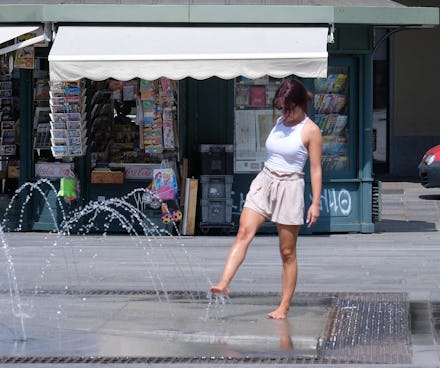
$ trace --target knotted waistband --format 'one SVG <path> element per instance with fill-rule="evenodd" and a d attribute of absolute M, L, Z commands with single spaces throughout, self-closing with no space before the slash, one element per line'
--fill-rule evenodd
<path fill-rule="evenodd" d="M 264 166 L 263 171 L 264 173 L 272 178 L 279 180 L 299 180 L 304 178 L 304 173 L 296 172 L 285 172 L 272 170 L 270 169 L 266 166 Z"/>

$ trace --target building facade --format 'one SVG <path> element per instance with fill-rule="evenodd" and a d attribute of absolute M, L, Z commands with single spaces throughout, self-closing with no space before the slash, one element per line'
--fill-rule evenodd
<path fill-rule="evenodd" d="M 17 116 L 8 121 L 19 122 L 19 134 L 9 146 L 16 144 L 16 153 L 2 155 L 5 165 L 4 194 L 11 196 L 18 187 L 45 178 L 59 191 L 71 174 L 81 185 L 81 195 L 66 205 L 55 205 L 57 216 L 90 202 L 124 196 L 139 187 L 146 187 L 153 178 L 153 170 L 169 162 L 180 182 L 187 177 L 202 178 L 206 173 L 200 159 L 205 145 L 232 147 L 232 185 L 228 198 L 199 199 L 196 224 L 202 223 L 201 213 L 206 209 L 231 213 L 226 222 L 237 224 L 246 191 L 264 159 L 264 136 L 273 120 L 270 98 L 281 79 L 290 76 L 299 77 L 316 96 L 309 112 L 322 129 L 324 137 L 324 184 L 321 202 L 322 217 L 313 232 L 373 232 L 378 200 L 373 166 L 374 120 L 374 85 L 373 72 L 377 38 L 374 33 L 385 29 L 384 40 L 406 34 L 416 35 L 438 25 L 438 8 L 410 7 L 390 1 L 375 1 L 366 6 L 357 1 L 320 5 L 316 2 L 268 1 L 233 2 L 229 1 L 189 1 L 87 2 L 26 2 L 10 4 L 3 1 L 0 5 L 0 20 L 3 38 L 1 49 L 3 70 L 10 70 L 19 107 Z M 32 202 L 24 212 L 18 210 L 19 230 L 53 229 L 53 224 L 45 224 L 44 216 L 53 198 L 30 199 L 24 194 L 16 198 L 19 203 Z M 402 96 L 390 93 L 392 103 L 386 105 L 388 125 L 396 128 L 390 135 L 385 158 L 390 164 L 390 173 L 395 169 L 394 150 L 406 141 L 399 134 L 412 126 L 396 112 Z M 68 91 L 84 99 L 84 105 L 70 115 L 57 103 Z M 389 59 L 392 65 L 391 93 L 406 80 L 397 77 L 404 65 L 395 61 L 397 51 Z M 8 39 L 14 26 L 35 27 L 33 36 L 21 41 L 16 37 L 30 33 L 28 29 Z M 103 171 L 115 171 L 124 168 L 124 178 L 102 183 L 98 177 L 109 176 Z M 50 93 L 45 103 L 40 104 L 39 97 L 44 79 L 50 80 Z M 40 147 L 35 141 L 44 135 L 44 127 L 50 133 Z M 26 49 L 32 47 L 31 64 L 26 64 Z M 411 29 L 391 37 L 390 31 L 399 28 Z M 98 229 L 104 227 L 107 219 L 96 220 Z M 156 129 L 158 108 L 160 112 L 160 133 Z M 66 127 L 67 121 L 76 127 L 74 134 Z M 272 232 L 275 226 L 268 224 L 262 228 Z M 152 212 L 151 216 L 160 218 L 160 212 Z M 400 41 L 393 39 L 394 51 Z M 8 126 L 4 123 L 6 144 Z M 307 184 L 306 205 L 310 196 Z"/>

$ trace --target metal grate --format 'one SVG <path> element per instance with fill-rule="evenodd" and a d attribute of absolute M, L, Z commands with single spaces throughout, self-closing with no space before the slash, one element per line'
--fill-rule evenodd
<path fill-rule="evenodd" d="M 373 182 L 372 191 L 372 220 L 373 222 L 377 222 L 382 220 L 382 182 L 380 181 L 375 181 Z"/>
<path fill-rule="evenodd" d="M 167 357 L 80 357 L 0 357 L 0 364 L 77 364 L 81 363 L 104 364 L 152 364 L 175 363 L 184 363 L 207 364 L 207 363 L 218 364 L 228 363 L 237 364 L 247 363 L 252 364 L 302 364 L 309 364 L 314 363 L 314 359 L 306 358 L 269 358 L 247 357 L 201 357 L 189 358 Z"/>
<path fill-rule="evenodd" d="M 410 330 L 409 305 L 406 294 L 398 293 L 365 293 L 363 294 L 351 294 L 338 296 L 335 304 L 332 308 L 326 329 L 324 333 L 320 358 L 324 360 L 338 361 L 342 363 L 348 360 L 359 363 L 390 364 L 411 362 L 410 339 L 411 334 Z"/>
<path fill-rule="evenodd" d="M 435 334 L 435 338 L 438 345 L 440 342 L 440 302 L 431 302 L 431 321 Z"/>

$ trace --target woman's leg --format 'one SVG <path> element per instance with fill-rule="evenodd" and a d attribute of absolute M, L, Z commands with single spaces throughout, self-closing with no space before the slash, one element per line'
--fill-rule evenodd
<path fill-rule="evenodd" d="M 228 286 L 242 262 L 245 258 L 247 251 L 249 245 L 259 228 L 265 222 L 265 217 L 249 208 L 245 207 L 241 214 L 239 228 L 235 240 L 228 253 L 222 275 L 220 280 L 216 285 L 211 287 L 210 291 L 214 293 L 218 293 L 226 295 L 229 294 L 229 290 Z"/>
<path fill-rule="evenodd" d="M 293 342 L 291 336 L 291 328 L 288 319 L 279 319 L 273 322 L 277 324 L 277 326 L 279 331 L 280 341 L 280 348 L 285 351 L 294 349 Z"/>
<path fill-rule="evenodd" d="M 297 279 L 297 264 L 296 247 L 298 235 L 300 227 L 299 225 L 288 225 L 278 224 L 279 244 L 282 263 L 282 295 L 279 307 L 267 315 L 271 318 L 278 319 L 282 319 L 287 317 L 287 314 L 290 308 L 291 301 L 295 291 Z"/>

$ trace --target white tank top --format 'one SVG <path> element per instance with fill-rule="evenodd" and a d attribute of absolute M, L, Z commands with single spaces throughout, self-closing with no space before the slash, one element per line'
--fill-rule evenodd
<path fill-rule="evenodd" d="M 303 143 L 301 136 L 302 129 L 308 117 L 307 114 L 303 121 L 293 126 L 285 126 L 284 123 L 285 117 L 280 117 L 275 125 L 272 129 L 266 141 L 267 158 L 264 165 L 271 170 L 286 172 L 293 172 L 302 173 L 304 168 L 305 163 L 308 157 L 308 152 Z"/>

